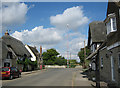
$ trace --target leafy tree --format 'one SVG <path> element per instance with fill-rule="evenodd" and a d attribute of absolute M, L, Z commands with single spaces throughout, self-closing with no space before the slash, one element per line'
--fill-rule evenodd
<path fill-rule="evenodd" d="M 54 62 L 52 60 L 48 60 L 47 62 L 46 60 L 46 65 L 54 65 Z"/>
<path fill-rule="evenodd" d="M 55 63 L 57 65 L 67 65 L 67 61 L 64 57 L 60 56 L 56 58 Z"/>
<path fill-rule="evenodd" d="M 67 64 L 67 60 L 65 58 L 61 56 L 58 57 L 59 54 L 56 50 L 52 48 L 53 49 L 48 49 L 47 51 L 43 53 L 43 63 L 46 65 L 66 65 Z"/>
<path fill-rule="evenodd" d="M 45 51 L 43 54 L 43 63 L 46 65 L 53 65 L 54 64 L 57 57 L 58 54 L 59 56 L 59 54 L 56 50 L 52 48 L 53 49 L 48 49 L 46 53 Z"/>
<path fill-rule="evenodd" d="M 80 48 L 82 49 L 78 52 L 78 56 L 80 59 L 80 63 L 83 65 L 85 57 L 84 54 L 84 48 Z M 90 51 L 86 46 L 86 57 L 89 55 Z"/>

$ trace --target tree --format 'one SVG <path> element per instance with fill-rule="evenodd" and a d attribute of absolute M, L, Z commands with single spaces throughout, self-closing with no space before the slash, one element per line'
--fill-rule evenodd
<path fill-rule="evenodd" d="M 65 58 L 61 56 L 58 57 L 59 54 L 56 50 L 52 48 L 53 49 L 48 49 L 47 51 L 43 53 L 43 63 L 46 65 L 66 65 L 67 64 L 67 60 Z"/>
<path fill-rule="evenodd" d="M 64 57 L 60 56 L 56 58 L 55 63 L 57 65 L 67 65 L 67 61 Z"/>
<path fill-rule="evenodd" d="M 59 54 L 53 47 L 52 49 L 48 49 L 46 53 L 45 51 L 43 54 L 43 63 L 46 65 L 53 65 L 54 64 L 56 59 Z"/>
<path fill-rule="evenodd" d="M 80 62 L 83 66 L 84 61 L 85 61 L 87 60 L 83 60 L 85 59 L 84 52 L 84 48 L 80 48 L 82 49 L 78 52 L 78 56 L 80 60 Z M 89 55 L 90 51 L 86 46 L 86 57 Z M 88 62 L 89 61 L 87 61 L 87 62 Z"/>

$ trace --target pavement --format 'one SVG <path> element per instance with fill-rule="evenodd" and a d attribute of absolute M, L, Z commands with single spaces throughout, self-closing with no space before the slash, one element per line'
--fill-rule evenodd
<path fill-rule="evenodd" d="M 43 69 L 41 70 L 37 70 L 25 72 L 22 72 L 21 75 L 25 75 L 34 73 L 39 72 L 47 69 Z"/>
<path fill-rule="evenodd" d="M 75 78 L 74 76 L 74 85 L 77 86 L 90 86 L 95 85 L 95 83 L 89 80 L 88 79 L 86 75 L 82 74 L 83 71 L 79 70 L 81 71 L 76 71 L 78 72 L 74 73 Z"/>

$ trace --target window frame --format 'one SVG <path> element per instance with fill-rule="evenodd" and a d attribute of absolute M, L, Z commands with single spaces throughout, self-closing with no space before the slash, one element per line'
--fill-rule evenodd
<path fill-rule="evenodd" d="M 107 35 L 112 32 L 118 31 L 117 30 L 117 25 L 115 13 L 111 13 L 113 14 L 109 14 L 106 21 L 107 29 Z M 113 20 L 114 18 L 115 20 L 116 21 Z M 115 30 L 114 28 L 115 26 Z M 115 24 L 115 25 L 114 26 L 114 24 Z"/>
<path fill-rule="evenodd" d="M 101 64 L 100 63 L 101 67 L 102 69 L 103 67 L 103 58 L 102 56 L 100 60 Z"/>

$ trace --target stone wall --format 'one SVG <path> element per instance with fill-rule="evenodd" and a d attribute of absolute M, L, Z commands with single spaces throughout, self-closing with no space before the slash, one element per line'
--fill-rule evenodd
<path fill-rule="evenodd" d="M 110 56 L 106 57 L 108 56 L 105 56 L 109 54 L 107 52 L 107 48 L 103 48 L 105 49 L 100 50 L 99 54 L 99 58 L 100 66 L 99 64 L 100 72 L 100 79 L 106 81 L 107 82 L 111 80 L 111 63 L 109 57 Z M 101 66 L 101 58 L 103 58 L 103 66 Z"/>
<path fill-rule="evenodd" d="M 99 54 L 99 58 L 100 66 L 99 64 L 100 72 L 100 79 L 106 82 L 110 83 L 114 83 L 118 85 L 119 83 L 120 85 L 120 75 L 118 63 L 119 62 L 118 57 L 119 52 L 120 54 L 120 46 L 118 47 L 112 48 L 111 50 L 107 50 L 107 47 L 101 50 L 100 50 Z M 112 77 L 111 74 L 112 76 L 111 71 L 111 55 L 113 57 L 114 65 L 114 71 L 115 81 L 112 81 Z M 101 67 L 101 58 L 103 58 L 103 67 Z"/>

